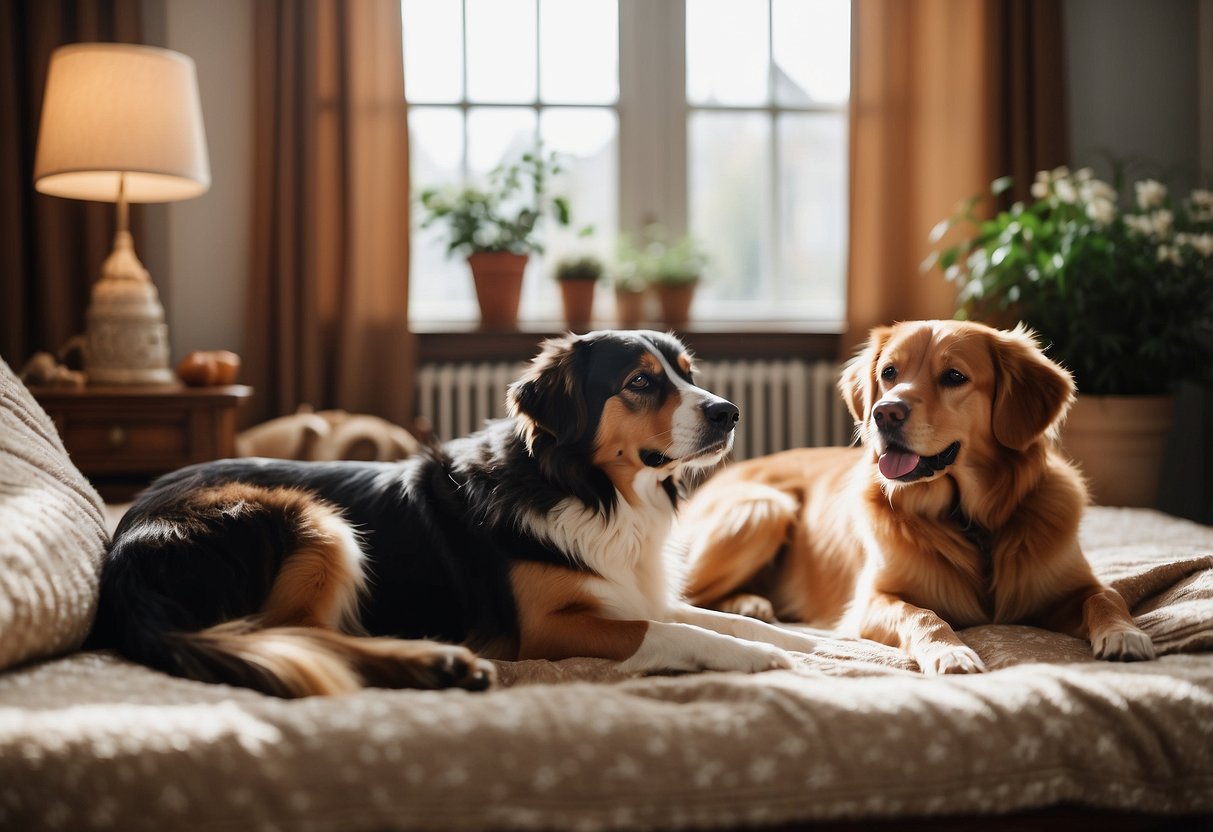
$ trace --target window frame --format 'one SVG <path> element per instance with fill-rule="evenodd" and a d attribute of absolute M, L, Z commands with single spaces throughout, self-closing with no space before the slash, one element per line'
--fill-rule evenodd
<path fill-rule="evenodd" d="M 544 109 L 573 109 L 614 110 L 617 126 L 618 226 L 619 232 L 638 236 L 647 224 L 658 219 L 674 236 L 689 231 L 689 122 L 693 112 L 760 113 L 768 116 L 770 150 L 768 162 L 772 185 L 768 198 L 772 218 L 780 215 L 779 118 L 784 113 L 826 113 L 846 115 L 850 103 L 779 104 L 775 97 L 775 78 L 773 1 L 768 0 L 767 36 L 768 40 L 767 103 L 759 105 L 691 104 L 688 100 L 686 82 L 686 0 L 618 0 L 619 77 L 618 96 L 613 103 L 566 103 L 542 100 L 541 82 L 542 64 L 540 6 L 544 0 L 536 0 L 535 31 L 535 97 L 534 101 L 474 102 L 468 99 L 467 0 L 462 0 L 461 96 L 459 102 L 407 101 L 407 107 L 457 109 L 462 117 L 463 148 L 459 169 L 465 182 L 469 176 L 469 111 L 477 109 L 533 109 L 537 136 Z M 787 279 L 783 268 L 783 229 L 776 221 L 770 230 L 771 296 L 764 311 L 735 317 L 739 320 L 775 323 L 792 319 L 777 314 L 781 302 L 773 292 Z M 817 325 L 835 328 L 841 323 L 819 315 L 810 319 Z M 705 319 L 718 323 L 730 320 L 727 316 L 713 315 Z M 845 296 L 839 303 L 845 309 Z"/>

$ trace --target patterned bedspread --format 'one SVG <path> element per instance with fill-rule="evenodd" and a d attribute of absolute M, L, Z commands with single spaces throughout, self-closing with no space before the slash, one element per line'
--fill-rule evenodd
<path fill-rule="evenodd" d="M 869 642 L 830 640 L 791 671 L 627 678 L 603 660 L 501 663 L 502 688 L 488 693 L 367 691 L 342 698 L 280 701 L 247 691 L 172 679 L 105 654 L 81 653 L 0 673 L 0 828 L 31 829 L 603 829 L 710 828 L 814 820 L 1009 812 L 1060 804 L 1161 813 L 1213 813 L 1213 529 L 1142 510 L 1092 509 L 1083 524 L 1083 544 L 1099 575 L 1117 586 L 1164 656 L 1152 663 L 1096 663 L 1084 642 L 1028 627 L 982 626 L 960 633 L 992 669 L 988 674 L 925 679 L 895 650 Z"/>

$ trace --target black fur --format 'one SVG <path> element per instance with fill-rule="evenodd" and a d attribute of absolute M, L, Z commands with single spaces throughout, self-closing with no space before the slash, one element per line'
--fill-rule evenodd
<path fill-rule="evenodd" d="M 206 668 L 173 637 L 258 613 L 286 556 L 297 548 L 306 531 L 298 512 L 276 512 L 254 503 L 200 511 L 196 498 L 201 489 L 233 483 L 298 489 L 336 506 L 361 535 L 370 585 L 360 607 L 360 622 L 369 635 L 434 639 L 497 651 L 517 640 L 517 616 L 508 573 L 513 560 L 533 560 L 581 568 L 569 555 L 526 533 L 516 519 L 525 512 L 546 513 L 571 494 L 593 510 L 610 513 L 617 495 L 608 477 L 590 462 L 599 415 L 606 401 L 617 393 L 643 352 L 659 348 L 674 369 L 683 347 L 676 339 L 659 333 L 593 333 L 549 343 L 526 375 L 510 388 L 514 418 L 492 422 L 482 432 L 399 463 L 311 463 L 273 460 L 228 460 L 190 467 L 157 480 L 120 522 L 102 570 L 99 609 L 89 645 L 115 648 L 125 656 L 176 675 L 223 679 L 222 668 Z M 274 692 L 273 686 L 245 682 L 240 682 Z"/>

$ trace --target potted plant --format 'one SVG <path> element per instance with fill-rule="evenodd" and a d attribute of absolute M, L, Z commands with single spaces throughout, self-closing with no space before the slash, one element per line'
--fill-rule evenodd
<path fill-rule="evenodd" d="M 682 328 L 687 324 L 695 290 L 701 278 L 708 257 L 689 234 L 672 240 L 662 225 L 650 224 L 644 230 L 641 247 L 634 246 L 628 236 L 621 238 L 619 251 L 620 273 L 634 285 L 639 283 L 652 288 L 658 299 L 661 321 L 672 328 Z"/>
<path fill-rule="evenodd" d="M 560 285 L 565 319 L 569 327 L 575 330 L 587 328 L 592 318 L 594 295 L 597 283 L 604 273 L 604 265 L 600 259 L 590 254 L 578 257 L 562 259 L 557 265 L 554 276 Z"/>
<path fill-rule="evenodd" d="M 516 325 L 523 276 L 530 254 L 543 252 L 543 246 L 536 233 L 537 224 L 548 214 L 562 227 L 570 224 L 569 204 L 564 197 L 548 195 L 548 177 L 561 172 L 554 154 L 545 156 L 538 150 L 525 153 L 515 162 L 504 164 L 491 171 L 485 188 L 470 187 L 454 190 L 426 189 L 420 195 L 420 203 L 425 215 L 420 227 L 427 228 L 436 223 L 445 223 L 448 232 L 447 254 L 465 254 L 473 276 L 483 326 L 498 328 Z"/>
<path fill-rule="evenodd" d="M 1148 179 L 1135 182 L 1130 202 L 1086 168 L 1073 173 L 1064 167 L 1038 173 L 1028 203 L 1020 202 L 984 221 L 974 212 L 982 197 L 973 197 L 931 233 L 934 244 L 959 225 L 973 230 L 958 242 L 939 250 L 928 259 L 959 285 L 958 315 L 1004 325 L 1020 319 L 1038 333 L 1051 357 L 1073 372 L 1080 394 L 1062 432 L 1063 447 L 1082 465 L 1097 502 L 1124 505 L 1153 505 L 1156 495 L 1162 456 L 1172 417 L 1173 393 L 1180 382 L 1213 380 L 1213 192 L 1196 189 L 1183 201 L 1173 202 L 1162 183 Z M 990 192 L 996 197 L 1008 189 L 1009 178 L 995 180 Z M 1114 182 L 1124 181 L 1118 168 Z"/>

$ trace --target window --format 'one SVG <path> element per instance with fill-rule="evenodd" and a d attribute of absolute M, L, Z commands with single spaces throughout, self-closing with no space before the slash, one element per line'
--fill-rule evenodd
<path fill-rule="evenodd" d="M 406 88 L 409 105 L 413 187 L 418 188 L 478 181 L 499 163 L 541 143 L 560 154 L 565 171 L 552 186 L 571 199 L 575 228 L 590 223 L 596 231 L 588 240 L 548 223 L 542 230 L 548 253 L 532 259 L 524 287 L 522 318 L 549 322 L 560 318 L 557 290 L 550 276 L 556 258 L 589 251 L 610 260 L 620 230 L 636 231 L 649 221 L 691 231 L 712 256 L 694 308 L 697 319 L 840 320 L 843 310 L 846 231 L 846 113 L 849 90 L 849 0 L 655 0 L 402 0 Z M 414 320 L 471 321 L 477 316 L 471 281 L 463 261 L 446 258 L 440 229 L 413 230 L 411 304 Z"/>

